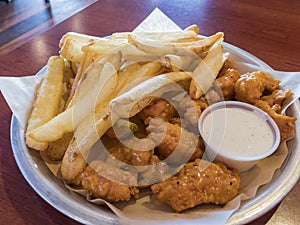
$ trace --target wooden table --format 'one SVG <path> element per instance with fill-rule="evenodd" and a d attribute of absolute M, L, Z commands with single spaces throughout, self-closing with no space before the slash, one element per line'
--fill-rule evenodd
<path fill-rule="evenodd" d="M 197 0 L 167 1 L 112 0 L 101 0 L 44 33 L 36 37 L 14 51 L 0 57 L 0 76 L 19 76 L 35 74 L 39 69 L 45 65 L 49 57 L 58 53 L 58 42 L 62 35 L 69 31 L 74 31 L 99 36 L 105 36 L 117 31 L 131 31 L 157 6 L 180 26 L 183 28 L 191 24 L 198 24 L 201 34 L 208 35 L 221 31 L 225 32 L 225 41 L 241 48 L 255 55 L 277 70 L 300 71 L 299 56 L 300 44 L 299 40 L 300 34 L 300 4 L 299 0 L 281 1 L 268 0 L 264 1 L 255 0 L 251 1 L 232 1 L 228 0 L 218 1 L 201 1 Z M 13 224 L 17 225 L 24 224 L 78 224 L 53 208 L 37 195 L 22 176 L 15 162 L 11 149 L 9 132 L 11 117 L 11 112 L 5 101 L 1 95 L 0 100 L 0 189 L 1 196 L 0 201 L 0 224 Z M 276 208 L 250 224 L 262 224 L 269 220 Z M 299 181 L 296 187 L 300 186 Z"/>

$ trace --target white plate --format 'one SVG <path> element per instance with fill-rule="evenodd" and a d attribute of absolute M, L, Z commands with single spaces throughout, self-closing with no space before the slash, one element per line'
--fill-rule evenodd
<path fill-rule="evenodd" d="M 86 201 L 86 199 L 81 196 L 71 192 L 65 188 L 63 182 L 52 174 L 39 156 L 38 152 L 29 151 L 25 144 L 24 137 L 24 133 L 14 115 L 11 122 L 11 143 L 15 159 L 20 170 L 27 181 L 38 194 L 51 205 L 62 213 L 79 222 L 86 224 L 120 224 L 118 218 L 108 207 L 95 205 Z M 289 112 L 297 118 L 296 125 L 296 138 L 289 142 L 289 152 L 287 158 L 279 170 L 275 174 L 272 180 L 269 184 L 265 185 L 258 190 L 256 197 L 250 200 L 242 202 L 241 206 L 231 217 L 228 221 L 228 224 L 243 224 L 251 221 L 261 216 L 278 204 L 286 194 L 290 191 L 297 181 L 300 175 L 300 166 L 299 134 L 300 120 L 299 116 L 300 108 L 299 100 L 290 107 Z M 256 57 L 243 50 L 224 42 L 224 50 L 230 52 L 233 60 L 251 63 L 258 66 L 266 70 L 271 69 L 268 65 Z"/>

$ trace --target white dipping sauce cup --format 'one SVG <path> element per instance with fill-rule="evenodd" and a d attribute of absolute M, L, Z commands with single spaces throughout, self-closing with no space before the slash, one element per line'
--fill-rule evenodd
<path fill-rule="evenodd" d="M 207 157 L 209 161 L 222 162 L 231 168 L 235 168 L 242 172 L 248 170 L 254 166 L 257 162 L 259 160 L 269 156 L 277 149 L 280 142 L 280 134 L 279 129 L 275 122 L 267 113 L 256 107 L 246 103 L 235 101 L 223 101 L 211 105 L 204 110 L 201 115 L 198 122 L 199 131 L 204 141 L 206 147 L 204 157 Z"/>

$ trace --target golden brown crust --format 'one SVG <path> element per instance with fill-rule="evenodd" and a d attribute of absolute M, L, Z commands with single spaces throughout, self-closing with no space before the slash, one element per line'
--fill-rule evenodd
<path fill-rule="evenodd" d="M 176 155 L 172 156 L 168 161 L 171 161 L 176 163 L 181 162 L 184 158 L 189 156 L 189 160 L 194 160 L 202 156 L 203 152 L 200 148 L 200 141 L 197 136 L 193 133 L 188 131 L 177 124 L 172 124 L 168 122 L 163 122 L 159 119 L 153 118 L 146 130 L 150 133 L 149 137 L 158 145 L 156 150 L 156 154 L 158 155 L 160 159 L 164 159 L 168 157 L 176 150 Z M 161 137 L 164 137 L 162 141 Z"/>
<path fill-rule="evenodd" d="M 101 198 L 105 200 L 110 202 L 129 201 L 133 195 L 137 199 L 140 190 L 136 187 L 127 185 L 116 181 L 112 181 L 106 176 L 110 171 L 100 171 L 103 170 L 112 170 L 121 177 L 126 176 L 124 171 L 111 167 L 109 167 L 102 162 L 98 161 L 95 161 L 90 164 L 92 165 L 87 166 L 83 173 L 81 175 L 81 183 L 83 188 L 89 192 L 91 196 L 97 198 Z M 123 178 L 126 179 L 128 178 Z"/>
<path fill-rule="evenodd" d="M 256 71 L 254 72 L 241 75 L 241 76 L 235 84 L 235 98 L 240 101 L 248 103 L 253 104 L 258 100 L 260 100 L 261 97 L 265 91 L 272 92 L 280 88 L 280 81 L 274 79 L 270 76 L 266 74 L 261 71 Z"/>
<path fill-rule="evenodd" d="M 221 163 L 211 163 L 198 159 L 194 160 L 196 161 L 187 164 L 174 176 L 160 183 L 151 186 L 151 189 L 156 199 L 169 205 L 176 211 L 179 212 L 191 208 L 200 204 L 213 203 L 222 205 L 227 203 L 235 197 L 237 196 L 239 188 L 240 182 L 239 172 L 236 169 L 228 170 L 225 165 Z"/>

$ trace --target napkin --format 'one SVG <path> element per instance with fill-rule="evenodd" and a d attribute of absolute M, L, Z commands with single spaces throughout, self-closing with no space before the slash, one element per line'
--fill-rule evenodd
<path fill-rule="evenodd" d="M 258 188 L 262 185 L 270 182 L 274 173 L 282 164 L 288 152 L 287 146 L 283 142 L 274 156 L 262 160 L 251 170 L 241 174 L 242 181 L 240 195 L 223 207 L 210 207 L 200 206 L 179 214 L 171 211 L 163 205 L 154 200 L 152 196 L 148 195 L 139 199 L 133 204 L 111 204 L 100 199 L 91 199 L 87 196 L 88 200 L 96 204 L 107 204 L 121 219 L 124 224 L 139 224 L 143 223 L 144 225 L 159 224 L 225 224 L 232 214 L 239 208 L 242 201 L 248 199 L 255 197 Z M 17 119 L 22 127 L 25 128 L 28 114 L 30 110 L 37 86 L 43 77 L 44 68 L 39 74 L 41 76 L 9 77 L 0 77 L 0 89 L 14 115 Z M 300 72 L 283 72 L 261 67 L 244 61 L 234 62 L 240 71 L 250 71 L 263 70 L 275 78 L 281 80 L 281 84 L 284 89 L 292 89 L 293 95 L 286 107 L 286 108 L 292 103 L 297 100 L 300 95 Z M 176 31 L 181 30 L 175 23 L 157 8 L 133 31 L 135 32 L 146 31 Z M 79 192 L 84 195 L 87 193 L 79 190 L 73 190 Z"/>

